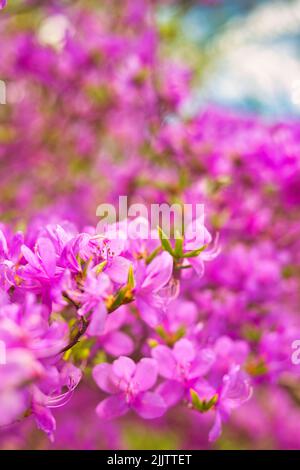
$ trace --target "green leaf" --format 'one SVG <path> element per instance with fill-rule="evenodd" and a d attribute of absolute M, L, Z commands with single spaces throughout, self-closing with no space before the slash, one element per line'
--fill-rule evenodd
<path fill-rule="evenodd" d="M 121 288 L 114 299 L 114 300 L 109 309 L 109 311 L 110 313 L 114 311 L 122 305 L 127 293 L 128 293 L 128 289 L 126 285 L 125 287 Z"/>
<path fill-rule="evenodd" d="M 167 236 L 164 232 L 161 227 L 158 227 L 158 231 L 161 242 L 161 244 L 164 250 L 168 252 L 173 256 L 174 254 L 172 246 Z"/>
<path fill-rule="evenodd" d="M 184 326 L 180 326 L 182 327 L 178 328 L 174 336 L 176 342 L 185 336 L 186 332 L 186 330 Z"/>
<path fill-rule="evenodd" d="M 128 275 L 128 279 L 127 286 L 131 291 L 135 286 L 135 281 L 133 267 L 131 264 L 129 270 Z"/>
<path fill-rule="evenodd" d="M 161 250 L 161 246 L 157 247 L 146 259 L 146 264 L 150 264 L 153 259 L 159 254 Z"/>
<path fill-rule="evenodd" d="M 205 245 L 200 248 L 192 251 L 186 252 L 184 253 L 182 257 L 185 258 L 191 258 L 199 256 L 199 254 L 205 250 L 207 246 L 208 245 Z"/>
<path fill-rule="evenodd" d="M 167 340 L 168 336 L 168 335 L 164 328 L 162 327 L 164 326 L 158 325 L 155 329 L 156 332 L 162 339 Z"/>
<path fill-rule="evenodd" d="M 183 256 L 183 245 L 184 241 L 182 237 L 178 231 L 176 231 L 176 236 L 175 245 L 174 256 L 177 258 L 182 258 Z"/>
<path fill-rule="evenodd" d="M 81 263 L 83 268 L 83 272 L 82 273 L 84 278 L 86 278 L 88 270 L 89 264 L 90 264 L 92 260 L 91 257 L 88 261 L 87 259 L 87 262 L 85 262 Z"/>
<path fill-rule="evenodd" d="M 204 411 L 208 411 L 215 406 L 218 400 L 218 394 L 215 394 L 207 403 L 204 399 L 203 403 L 204 407 Z"/>
<path fill-rule="evenodd" d="M 107 264 L 107 261 L 103 261 L 103 262 L 97 265 L 96 268 L 96 273 L 97 275 L 101 273 Z"/>
<path fill-rule="evenodd" d="M 218 394 L 213 395 L 213 397 L 208 401 L 205 400 L 201 400 L 199 396 L 195 390 L 191 389 L 190 388 L 190 392 L 193 408 L 202 413 L 207 412 L 213 408 L 217 402 L 218 400 Z"/>
<path fill-rule="evenodd" d="M 192 401 L 192 404 L 195 409 L 201 412 L 202 412 L 202 403 L 196 391 L 192 389 L 190 389 L 190 393 Z"/>
<path fill-rule="evenodd" d="M 108 312 L 111 313 L 120 307 L 121 305 L 129 303 L 133 300 L 133 294 L 132 290 L 134 289 L 135 285 L 135 281 L 133 267 L 134 266 L 130 265 L 128 273 L 128 277 L 127 284 L 120 289 L 117 294 L 113 299 L 112 303 L 109 302 L 105 305 L 107 305 Z"/>

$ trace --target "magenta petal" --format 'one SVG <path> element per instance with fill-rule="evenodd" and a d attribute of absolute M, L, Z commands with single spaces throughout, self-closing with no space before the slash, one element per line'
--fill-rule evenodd
<path fill-rule="evenodd" d="M 10 248 L 10 253 L 16 263 L 17 259 L 18 260 L 20 253 L 21 246 L 23 245 L 24 241 L 24 234 L 21 232 L 17 232 L 13 237 Z"/>
<path fill-rule="evenodd" d="M 132 407 L 142 418 L 147 419 L 152 419 L 160 417 L 165 413 L 167 408 L 165 403 L 161 396 L 156 393 L 150 392 L 146 392 L 140 394 L 137 398 Z"/>
<path fill-rule="evenodd" d="M 82 379 L 82 371 L 71 363 L 66 363 L 63 367 L 61 371 L 61 380 L 62 384 L 67 386 L 69 390 L 74 390 Z"/>
<path fill-rule="evenodd" d="M 76 272 L 80 271 L 80 267 L 75 255 L 69 246 L 70 245 L 66 245 L 62 252 L 61 257 L 60 255 L 59 265 L 62 266 L 67 267 L 72 270 Z"/>
<path fill-rule="evenodd" d="M 8 248 L 6 239 L 2 231 L 0 229 L 0 252 L 2 255 L 7 256 L 8 254 Z"/>
<path fill-rule="evenodd" d="M 120 284 L 126 284 L 127 282 L 128 276 L 128 272 L 131 264 L 130 261 L 123 257 L 119 256 L 113 258 L 110 264 L 106 269 L 105 272 L 110 278 L 113 282 Z"/>
<path fill-rule="evenodd" d="M 32 404 L 32 410 L 38 427 L 47 434 L 51 441 L 55 440 L 53 435 L 56 429 L 56 422 L 50 410 L 44 406 L 37 403 Z"/>
<path fill-rule="evenodd" d="M 118 379 L 123 379 L 127 381 L 128 382 L 130 381 L 136 369 L 136 366 L 133 360 L 127 357 L 123 356 L 120 357 L 120 358 L 115 361 L 114 362 L 112 368 L 113 366 L 113 372 Z"/>
<path fill-rule="evenodd" d="M 40 270 L 40 264 L 36 256 L 26 245 L 22 245 L 21 250 L 22 253 L 25 259 L 30 266 L 38 270 Z"/>
<path fill-rule="evenodd" d="M 222 422 L 220 414 L 217 411 L 214 424 L 209 433 L 209 442 L 214 442 L 220 437 L 222 430 Z"/>
<path fill-rule="evenodd" d="M 144 391 L 150 389 L 155 383 L 157 379 L 158 368 L 155 360 L 148 358 L 144 358 L 137 364 L 136 371 L 134 377 L 140 391 Z"/>
<path fill-rule="evenodd" d="M 127 355 L 132 353 L 134 349 L 134 344 L 132 340 L 129 336 L 124 333 L 119 331 L 114 332 L 110 333 L 105 338 L 104 345 L 105 351 L 114 356 Z"/>
<path fill-rule="evenodd" d="M 211 235 L 206 228 L 204 224 L 204 218 L 200 218 L 195 220 L 189 224 L 185 232 L 185 240 L 186 238 L 185 247 L 186 251 L 190 251 L 198 249 L 207 244 L 211 243 L 212 239 Z"/>
<path fill-rule="evenodd" d="M 162 397 L 165 402 L 167 407 L 170 407 L 175 405 L 183 398 L 184 392 L 184 388 L 181 383 L 172 380 L 168 380 L 159 386 L 156 390 L 157 393 Z"/>
<path fill-rule="evenodd" d="M 107 398 L 100 402 L 96 408 L 96 412 L 99 418 L 105 420 L 110 420 L 116 418 L 125 414 L 128 412 L 129 408 L 124 398 L 124 394 L 119 394 Z"/>
<path fill-rule="evenodd" d="M 91 321 L 87 330 L 87 334 L 91 336 L 100 336 L 104 329 L 107 312 L 105 305 L 102 301 L 99 301 L 99 303 L 92 313 Z"/>
<path fill-rule="evenodd" d="M 205 268 L 204 267 L 204 263 L 201 257 L 201 255 L 198 256 L 194 258 L 190 258 L 189 261 L 192 266 L 196 272 L 199 277 L 202 277 L 204 273 Z"/>
<path fill-rule="evenodd" d="M 150 264 L 147 269 L 146 278 L 142 285 L 142 289 L 145 289 L 153 291 L 157 291 L 167 284 L 171 277 L 173 269 L 173 258 L 168 252 L 164 252 L 155 258 Z"/>
<path fill-rule="evenodd" d="M 209 349 L 210 348 L 205 348 L 198 353 L 195 360 L 194 361 L 190 371 L 189 377 L 192 378 L 202 376 L 208 373 L 215 361 L 216 356 L 213 350 Z"/>
<path fill-rule="evenodd" d="M 25 412 L 29 405 L 27 396 L 26 392 L 12 389 L 6 386 L 6 389 L 0 391 L 0 429 L 2 426 L 6 426 L 13 423 L 17 419 L 21 417 Z"/>
<path fill-rule="evenodd" d="M 189 340 L 185 339 L 181 339 L 175 344 L 174 348 L 173 353 L 178 362 L 181 363 L 190 362 L 194 360 L 195 356 L 195 349 L 193 345 Z"/>
<path fill-rule="evenodd" d="M 56 253 L 54 247 L 52 243 L 49 239 L 45 238 L 40 238 L 37 245 L 40 258 L 45 271 L 50 278 L 54 277 L 56 269 Z"/>
<path fill-rule="evenodd" d="M 112 367 L 111 365 L 106 363 L 101 363 L 103 364 L 96 365 L 93 370 L 92 374 L 95 381 L 99 387 L 99 388 L 108 393 L 112 394 L 117 393 L 118 389 L 112 381 L 111 382 Z"/>
<path fill-rule="evenodd" d="M 165 346 L 158 346 L 152 350 L 152 355 L 154 359 L 156 359 L 158 366 L 158 368 L 160 375 L 166 378 L 173 378 L 176 367 L 176 362 L 171 350 L 167 347 Z"/>
<path fill-rule="evenodd" d="M 143 300 L 138 298 L 137 302 L 137 306 L 141 314 L 141 316 L 144 322 L 152 328 L 155 328 L 160 322 L 161 324 L 161 312 L 157 309 L 153 307 Z"/>
<path fill-rule="evenodd" d="M 193 388 L 196 391 L 199 396 L 201 400 L 205 400 L 208 401 L 217 393 L 216 389 L 211 386 L 207 381 L 201 378 L 196 383 Z"/>
<path fill-rule="evenodd" d="M 222 403 L 226 408 L 233 409 L 238 407 L 247 401 L 251 396 L 252 392 L 252 388 L 250 384 L 247 376 L 244 372 L 240 370 L 240 366 L 233 366 L 230 371 L 229 374 L 224 376 L 223 381 L 223 388 L 221 396 Z"/>
<path fill-rule="evenodd" d="M 112 230 L 111 232 L 110 230 L 105 233 L 105 237 L 106 241 L 107 239 L 109 240 L 108 244 L 110 251 L 113 256 L 117 256 L 121 254 L 125 247 L 125 244 L 126 234 L 121 231 L 122 230 L 116 229 L 116 231 Z"/>
<path fill-rule="evenodd" d="M 120 308 L 113 312 L 109 314 L 106 324 L 105 329 L 105 333 L 108 333 L 116 330 L 121 328 L 125 321 L 127 316 L 126 306 L 121 306 Z"/>

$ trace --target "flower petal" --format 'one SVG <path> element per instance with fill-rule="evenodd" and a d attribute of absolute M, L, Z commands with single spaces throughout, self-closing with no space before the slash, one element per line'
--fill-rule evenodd
<path fill-rule="evenodd" d="M 201 217 L 196 220 L 192 221 L 188 226 L 185 232 L 185 247 L 186 251 L 190 251 L 198 249 L 205 245 L 211 243 L 212 239 L 211 235 L 206 228 L 204 224 L 204 217 Z"/>
<path fill-rule="evenodd" d="M 127 282 L 128 276 L 128 272 L 131 264 L 130 261 L 125 258 L 120 256 L 116 256 L 116 257 L 112 259 L 109 265 L 105 270 L 105 272 L 110 278 L 113 282 L 120 284 L 126 284 Z"/>
<path fill-rule="evenodd" d="M 223 381 L 223 388 L 221 396 L 222 403 L 225 408 L 233 409 L 238 407 L 247 401 L 251 396 L 252 392 L 252 388 L 250 384 L 247 376 L 244 372 L 240 370 L 240 366 L 233 366 L 229 372 L 229 374 L 224 376 Z"/>
<path fill-rule="evenodd" d="M 108 393 L 113 394 L 117 393 L 118 389 L 115 385 L 111 380 L 112 368 L 112 364 L 103 363 L 95 366 L 92 372 L 93 377 L 100 389 Z"/>
<path fill-rule="evenodd" d="M 116 418 L 125 414 L 128 412 L 129 408 L 124 398 L 124 394 L 119 394 L 107 398 L 100 402 L 96 408 L 96 412 L 99 418 L 104 420 L 108 420 Z"/>
<path fill-rule="evenodd" d="M 126 380 L 128 382 L 130 381 L 135 372 L 136 368 L 136 366 L 133 360 L 125 356 L 121 356 L 119 359 L 115 360 L 112 367 L 113 367 L 113 372 L 117 378 Z"/>
<path fill-rule="evenodd" d="M 209 442 L 214 442 L 220 437 L 222 430 L 222 422 L 221 418 L 220 413 L 217 412 L 213 426 L 210 431 L 209 434 Z"/>
<path fill-rule="evenodd" d="M 34 403 L 33 402 L 32 409 L 36 423 L 39 429 L 40 429 L 46 433 L 51 441 L 53 442 L 54 438 L 54 433 L 56 429 L 56 422 L 50 410 L 44 406 L 38 403 Z"/>
<path fill-rule="evenodd" d="M 131 338 L 126 334 L 119 331 L 115 331 L 108 334 L 107 335 L 103 344 L 106 351 L 110 354 L 117 357 L 121 355 L 126 355 L 132 353 L 134 349 L 134 344 Z"/>
<path fill-rule="evenodd" d="M 204 273 L 205 268 L 204 263 L 201 257 L 201 255 L 198 256 L 194 258 L 190 258 L 189 261 L 192 266 L 196 272 L 199 277 L 202 277 Z"/>
<path fill-rule="evenodd" d="M 162 319 L 161 317 L 163 316 L 162 311 L 160 311 L 155 307 L 151 306 L 150 304 L 155 299 L 151 298 L 138 298 L 137 301 L 137 306 L 143 320 L 146 324 L 152 328 L 155 328 L 160 322 L 161 324 Z"/>
<path fill-rule="evenodd" d="M 107 315 L 107 311 L 104 303 L 100 300 L 98 304 L 94 310 L 92 314 L 91 321 L 87 330 L 87 334 L 90 336 L 99 336 L 103 332 Z"/>
<path fill-rule="evenodd" d="M 40 238 L 37 243 L 38 251 L 43 267 L 45 271 L 50 278 L 54 277 L 56 269 L 56 253 L 54 247 L 52 243 L 49 239 L 45 238 Z"/>
<path fill-rule="evenodd" d="M 163 399 L 168 407 L 171 407 L 177 404 L 182 398 L 184 394 L 184 389 L 183 385 L 179 382 L 172 380 L 168 380 L 159 386 L 156 390 L 156 391 Z"/>
<path fill-rule="evenodd" d="M 166 412 L 167 408 L 165 403 L 161 396 L 156 393 L 150 392 L 140 393 L 132 407 L 142 418 L 147 419 L 152 419 L 160 417 Z"/>
<path fill-rule="evenodd" d="M 176 367 L 176 362 L 171 350 L 167 347 L 165 346 L 158 346 L 152 350 L 152 355 L 154 359 L 156 359 L 158 366 L 158 368 L 160 375 L 166 378 L 173 378 Z"/>
<path fill-rule="evenodd" d="M 175 357 L 179 363 L 184 363 L 191 362 L 194 360 L 195 356 L 195 349 L 193 345 L 189 340 L 185 339 L 181 339 L 175 344 L 174 348 L 173 353 Z"/>
<path fill-rule="evenodd" d="M 142 289 L 146 289 L 152 291 L 156 291 L 160 289 L 168 283 L 172 275 L 173 267 L 173 258 L 168 252 L 164 252 L 155 258 L 150 264 L 147 269 L 146 274 L 146 278 L 142 285 Z"/>
<path fill-rule="evenodd" d="M 36 256 L 32 251 L 32 250 L 25 245 L 22 245 L 21 250 L 22 254 L 25 259 L 30 266 L 38 270 L 40 270 L 40 264 L 37 257 Z"/>
<path fill-rule="evenodd" d="M 194 378 L 205 375 L 210 370 L 212 366 L 215 361 L 216 356 L 213 350 L 208 348 L 205 348 L 200 351 L 197 355 L 192 365 L 189 376 L 190 378 Z"/>
<path fill-rule="evenodd" d="M 137 383 L 140 391 L 144 391 L 150 389 L 155 383 L 157 379 L 158 371 L 157 362 L 153 359 L 148 358 L 144 358 L 137 364 L 134 379 Z"/>

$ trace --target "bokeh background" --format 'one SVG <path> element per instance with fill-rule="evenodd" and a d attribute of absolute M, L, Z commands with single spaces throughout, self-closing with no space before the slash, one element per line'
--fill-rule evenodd
<path fill-rule="evenodd" d="M 54 444 L 33 426 L 30 418 L 17 425 L 0 430 L 0 447 L 4 449 L 93 449 L 250 448 L 300 448 L 299 366 L 287 366 L 283 351 L 289 357 L 299 314 L 300 116 L 300 0 L 273 1 L 229 0 L 202 1 L 99 0 L 71 1 L 11 0 L 0 14 L 0 78 L 6 84 L 6 105 L 0 105 L 0 199 L 1 221 L 17 229 L 68 219 L 80 228 L 89 223 L 96 224 L 96 206 L 102 202 L 116 202 L 119 195 L 128 194 L 132 201 L 176 201 L 184 188 L 186 200 L 205 200 L 211 229 L 223 235 L 223 254 L 205 276 L 199 302 L 208 320 L 212 315 L 226 324 L 233 337 L 246 337 L 253 347 L 253 361 L 248 367 L 256 382 L 255 397 L 234 415 L 215 445 L 206 441 L 211 417 L 177 410 L 150 424 L 130 416 L 108 425 L 95 420 L 94 409 L 99 400 L 97 387 L 83 384 L 66 407 L 57 411 L 58 430 Z"/>

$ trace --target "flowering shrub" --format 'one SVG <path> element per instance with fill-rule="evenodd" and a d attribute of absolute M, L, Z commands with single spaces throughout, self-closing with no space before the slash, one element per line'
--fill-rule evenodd
<path fill-rule="evenodd" d="M 70 228 L 59 225 L 48 225 L 36 232 L 36 238 L 28 242 L 22 233 L 10 234 L 5 227 L 0 231 L 1 247 L 1 271 L 2 287 L 0 326 L 0 336 L 6 347 L 6 363 L 2 366 L 3 380 L 1 386 L 1 425 L 9 424 L 22 415 L 32 413 L 39 427 L 52 439 L 56 423 L 50 409 L 66 404 L 81 379 L 83 366 L 80 351 L 79 358 L 73 357 L 72 348 L 84 337 L 90 342 L 88 348 L 84 350 L 84 357 L 94 365 L 93 377 L 101 389 L 116 396 L 105 400 L 97 407 L 97 413 L 102 420 L 124 414 L 130 407 L 146 419 L 161 416 L 184 395 L 175 396 L 177 383 L 175 387 L 167 382 L 161 382 L 156 392 L 147 392 L 158 384 L 158 372 L 165 378 L 173 378 L 186 389 L 186 400 L 191 406 L 212 408 L 218 400 L 217 388 L 213 388 L 204 379 L 215 362 L 214 349 L 208 349 L 184 339 L 178 341 L 175 334 L 174 358 L 178 358 L 178 364 L 171 357 L 165 361 L 167 354 L 171 354 L 166 346 L 159 346 L 159 336 L 164 334 L 163 320 L 171 315 L 166 311 L 178 297 L 183 258 L 173 257 L 158 244 L 153 254 L 147 250 L 144 240 L 134 239 L 134 245 L 128 240 L 109 239 L 109 232 L 97 235 L 90 226 L 82 233 L 74 233 Z M 131 358 L 122 355 L 111 366 L 105 363 L 98 364 L 98 354 L 104 339 L 104 348 L 110 355 L 115 356 L 133 352 L 137 345 L 122 330 L 133 314 L 137 315 L 135 323 L 144 323 L 146 336 L 142 351 L 143 357 L 136 367 Z M 237 404 L 251 396 L 247 378 L 235 374 L 231 387 L 243 387 L 236 399 Z M 192 258 L 205 258 L 205 250 L 199 254 L 197 250 L 185 252 Z M 219 377 L 220 382 L 230 380 L 230 374 Z M 153 348 L 153 359 L 148 357 Z M 158 340 L 149 337 L 154 334 Z M 159 364 L 164 366 L 160 372 Z"/>
<path fill-rule="evenodd" d="M 192 447 L 225 446 L 228 438 L 238 447 L 300 447 L 298 393 L 299 369 L 291 361 L 293 342 L 300 338 L 299 303 L 299 277 L 300 127 L 298 122 L 265 123 L 255 116 L 241 116 L 213 107 L 193 114 L 189 111 L 195 76 L 193 66 L 170 51 L 171 38 L 155 21 L 156 9 L 168 2 L 144 0 L 108 0 L 84 6 L 84 2 L 21 2 L 15 12 L 10 4 L 0 21 L 1 41 L 1 77 L 5 78 L 8 90 L 7 104 L 0 107 L 0 192 L 0 344 L 5 346 L 5 360 L 0 361 L 0 423 L 3 446 L 26 446 L 20 436 L 35 424 L 55 446 L 85 448 L 122 446 L 123 425 L 133 422 L 137 428 L 147 419 L 147 431 L 157 424 L 167 432 L 177 428 L 181 441 L 175 445 Z M 110 225 L 102 232 L 97 231 L 96 208 L 101 201 L 116 204 L 120 195 L 127 195 L 132 203 L 141 202 L 147 207 L 154 203 L 205 204 L 207 228 L 197 219 L 206 236 L 204 245 L 198 245 L 187 229 L 182 238 L 152 238 L 113 237 Z M 88 415 L 88 425 L 84 428 L 78 407 Z M 80 428 L 80 437 L 73 434 Z"/>

